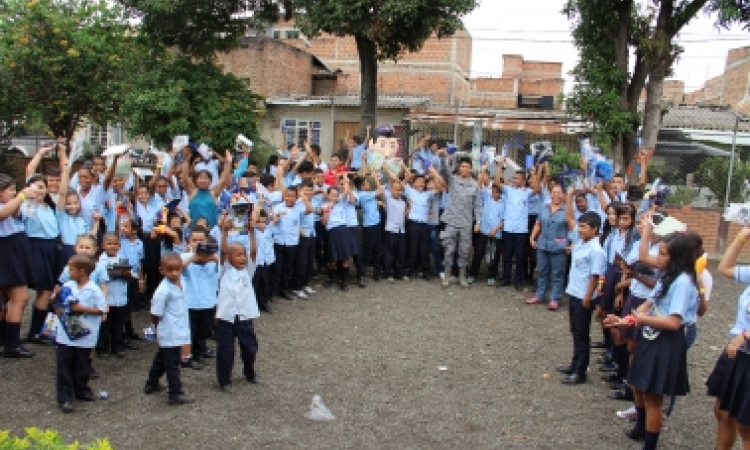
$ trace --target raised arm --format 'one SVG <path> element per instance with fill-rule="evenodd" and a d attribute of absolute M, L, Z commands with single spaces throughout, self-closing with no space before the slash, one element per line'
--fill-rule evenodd
<path fill-rule="evenodd" d="M 59 200 L 57 205 L 57 209 L 61 211 L 65 210 L 65 206 L 70 180 L 70 173 L 71 169 L 68 165 L 68 158 L 65 152 L 61 152 L 59 156 L 59 166 L 61 179 L 59 187 Z"/>
<path fill-rule="evenodd" d="M 494 181 L 494 185 L 498 186 L 502 191 L 503 189 L 504 181 L 503 177 L 505 172 L 506 166 L 506 162 L 505 157 L 501 157 L 497 167 L 495 176 Z"/>
<path fill-rule="evenodd" d="M 435 183 L 435 193 L 439 193 L 443 192 L 446 187 L 446 182 L 437 170 L 432 165 L 428 172 L 433 176 Z"/>
<path fill-rule="evenodd" d="M 120 155 L 115 155 L 112 163 L 107 170 L 103 184 L 103 187 L 105 191 L 110 187 L 113 179 L 116 168 Z M 156 180 L 157 175 L 152 178 Z M 150 192 L 154 192 L 151 189 Z"/>
<path fill-rule="evenodd" d="M 566 219 L 569 230 L 574 230 L 576 226 L 575 214 L 574 212 L 575 198 L 574 194 L 575 190 L 572 186 L 567 190 L 566 207 Z"/>
<path fill-rule="evenodd" d="M 641 167 L 640 174 L 639 172 L 638 186 L 645 187 L 647 183 L 647 173 L 648 161 L 644 152 L 639 155 L 639 163 Z"/>
<path fill-rule="evenodd" d="M 189 198 L 193 196 L 196 190 L 195 185 L 190 173 L 193 166 L 190 163 L 189 158 L 185 157 L 187 158 L 182 162 L 182 178 L 183 186 Z"/>
<path fill-rule="evenodd" d="M 750 238 L 750 227 L 745 226 L 739 233 L 727 250 L 719 263 L 718 270 L 720 274 L 726 277 L 734 279 L 736 270 L 736 263 L 740 253 L 744 245 Z"/>
<path fill-rule="evenodd" d="M 639 246 L 639 255 L 638 260 L 653 267 L 657 266 L 657 257 L 649 254 L 651 236 L 653 233 L 652 226 L 648 220 L 644 220 L 643 223 L 641 239 Z"/>
<path fill-rule="evenodd" d="M 43 158 L 45 156 L 55 147 L 53 146 L 47 146 L 40 148 L 28 164 L 25 171 L 26 180 L 27 179 L 36 173 L 37 169 Z"/>
<path fill-rule="evenodd" d="M 224 159 L 224 165 L 220 179 L 219 183 L 216 184 L 213 189 L 212 192 L 213 197 L 217 198 L 226 187 L 230 186 L 231 176 L 232 155 L 229 150 L 226 150 L 226 156 Z"/>

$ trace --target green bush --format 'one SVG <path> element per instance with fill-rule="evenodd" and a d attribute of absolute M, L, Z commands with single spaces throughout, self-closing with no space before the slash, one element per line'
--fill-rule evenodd
<path fill-rule="evenodd" d="M 66 445 L 58 431 L 52 430 L 43 430 L 36 428 L 26 428 L 24 437 L 11 436 L 8 431 L 0 431 L 0 450 L 113 450 L 109 443 L 106 439 L 102 440 L 97 440 L 90 444 L 81 444 L 77 441 Z"/>
<path fill-rule="evenodd" d="M 697 198 L 698 194 L 696 190 L 689 188 L 683 188 L 679 187 L 674 190 L 670 192 L 666 199 L 666 203 L 670 205 L 691 205 L 693 201 Z"/>
<path fill-rule="evenodd" d="M 568 151 L 566 147 L 556 147 L 555 152 L 549 163 L 550 171 L 552 176 L 556 175 L 564 171 L 564 167 L 567 166 L 569 170 L 578 170 L 580 167 L 580 154 L 578 151 L 572 152 Z"/>
<path fill-rule="evenodd" d="M 709 188 L 721 206 L 724 204 L 727 191 L 727 183 L 729 172 L 730 162 L 729 158 L 716 156 L 707 158 L 699 167 L 696 173 L 698 183 Z M 750 179 L 750 164 L 735 158 L 730 185 L 730 192 L 729 199 L 730 203 L 740 203 L 748 200 L 748 191 L 745 183 L 747 179 Z"/>

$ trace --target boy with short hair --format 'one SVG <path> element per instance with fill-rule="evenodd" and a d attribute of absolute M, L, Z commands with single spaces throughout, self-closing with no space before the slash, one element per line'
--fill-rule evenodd
<path fill-rule="evenodd" d="M 328 186 L 324 184 L 324 173 L 323 169 L 315 167 L 313 174 L 313 202 L 316 206 L 315 215 L 315 233 L 316 237 L 315 248 L 315 262 L 318 273 L 327 273 L 328 252 L 326 227 L 321 220 L 321 211 L 320 209 L 326 200 L 326 192 Z"/>
<path fill-rule="evenodd" d="M 259 307 L 264 312 L 271 313 L 270 303 L 273 295 L 271 284 L 272 268 L 275 261 L 275 257 L 272 234 L 272 229 L 268 226 L 269 218 L 266 210 L 256 207 L 253 211 L 253 215 L 252 224 L 257 248 L 255 264 L 255 270 L 252 279 L 253 288 L 256 296 Z"/>
<path fill-rule="evenodd" d="M 284 191 L 282 203 L 274 208 L 273 227 L 274 248 L 276 261 L 272 278 L 272 288 L 278 296 L 288 300 L 292 299 L 289 292 L 293 287 L 292 281 L 295 257 L 300 238 L 300 223 L 302 215 L 313 212 L 310 204 L 298 204 L 298 191 L 296 187 L 289 187 Z M 307 295 L 294 294 L 298 297 L 304 299 Z"/>
<path fill-rule="evenodd" d="M 77 253 L 68 262 L 68 272 L 71 280 L 63 284 L 63 292 L 70 292 L 62 305 L 68 314 L 78 314 L 82 325 L 89 330 L 89 334 L 78 338 L 71 338 L 58 322 L 56 336 L 57 372 L 56 379 L 57 401 L 60 408 L 64 413 L 71 413 L 74 409 L 72 402 L 74 394 L 76 399 L 89 402 L 94 400 L 94 395 L 88 384 L 91 371 L 91 351 L 96 347 L 102 315 L 106 312 L 107 306 L 103 293 L 89 278 L 97 265 L 91 256 Z"/>
<path fill-rule="evenodd" d="M 124 343 L 123 334 L 124 318 L 128 301 L 128 280 L 131 274 L 129 269 L 121 269 L 116 267 L 124 257 L 119 251 L 120 243 L 118 236 L 113 233 L 106 233 L 103 238 L 103 251 L 98 261 L 106 266 L 109 279 L 106 283 L 106 302 L 108 306 L 107 318 L 102 322 L 99 343 L 97 350 L 101 355 L 111 354 L 120 358 L 124 357 L 123 348 Z"/>
<path fill-rule="evenodd" d="M 368 178 L 361 176 L 355 177 L 354 184 L 359 204 L 362 210 L 363 224 L 362 230 L 363 236 L 363 259 L 365 265 L 371 264 L 373 268 L 373 281 L 379 281 L 382 270 L 381 253 L 382 241 L 382 237 L 377 197 L 382 196 L 384 192 L 379 179 L 376 175 L 371 172 L 371 178 L 376 182 L 376 189 L 371 192 Z"/>
<path fill-rule="evenodd" d="M 215 352 L 207 347 L 206 340 L 210 333 L 213 325 L 214 309 L 218 301 L 217 297 L 219 285 L 219 259 L 216 254 L 202 251 L 201 246 L 208 243 L 209 239 L 203 228 L 194 227 L 191 231 L 189 238 L 189 252 L 181 255 L 183 263 L 184 296 L 187 302 L 189 310 L 192 357 L 190 364 L 203 365 L 203 358 L 215 358 Z"/>
<path fill-rule="evenodd" d="M 315 244 L 316 239 L 315 228 L 315 210 L 313 192 L 313 182 L 309 179 L 304 179 L 298 187 L 299 199 L 296 205 L 303 210 L 300 217 L 299 228 L 300 228 L 299 239 L 295 256 L 294 277 L 292 282 L 294 293 L 298 298 L 305 299 L 308 295 L 316 293 L 309 284 L 312 276 Z"/>
<path fill-rule="evenodd" d="M 594 299 L 603 284 L 606 271 L 606 255 L 599 242 L 597 236 L 602 220 L 596 212 L 584 212 L 577 221 L 579 240 L 573 244 L 571 268 L 566 293 L 569 297 L 569 317 L 574 346 L 573 357 L 569 365 L 558 366 L 557 370 L 566 375 L 561 381 L 565 384 L 573 385 L 586 382 L 590 356 L 590 330 Z M 576 227 L 576 221 L 573 210 L 573 189 L 568 191 L 567 218 L 570 228 Z"/>
<path fill-rule="evenodd" d="M 384 193 L 384 198 L 386 213 L 386 219 L 384 241 L 384 272 L 389 282 L 394 283 L 396 278 L 406 281 L 410 281 L 405 275 L 406 245 L 406 234 L 405 222 L 407 211 L 407 204 L 403 195 L 403 184 L 395 176 L 389 184 L 390 189 Z"/>
<path fill-rule="evenodd" d="M 164 278 L 155 292 L 152 300 L 151 313 L 152 319 L 157 328 L 157 337 L 159 348 L 152 363 L 144 389 L 144 393 L 148 395 L 159 391 L 163 389 L 158 380 L 166 373 L 168 385 L 169 404 L 182 404 L 194 402 L 194 398 L 183 391 L 180 376 L 181 347 L 191 343 L 188 305 L 184 294 L 183 261 L 177 253 L 169 252 L 161 257 L 160 271 Z"/>

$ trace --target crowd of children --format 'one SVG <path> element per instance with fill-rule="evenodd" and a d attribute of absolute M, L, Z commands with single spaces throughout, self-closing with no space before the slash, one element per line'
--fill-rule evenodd
<path fill-rule="evenodd" d="M 592 347 L 605 348 L 599 361 L 606 380 L 614 385 L 609 397 L 634 401 L 632 411 L 618 414 L 636 421 L 626 436 L 645 442 L 643 449 L 655 450 L 662 425 L 665 400 L 688 393 L 686 354 L 696 335 L 696 321 L 707 309 L 711 284 L 710 273 L 700 266 L 703 255 L 701 236 L 684 229 L 657 232 L 666 215 L 651 192 L 644 194 L 646 163 L 638 186 L 627 186 L 622 175 L 587 188 L 564 188 L 544 164 L 513 173 L 511 183 L 504 183 L 505 159 L 499 159 L 493 176 L 485 165 L 476 173 L 469 158 L 455 156 L 425 135 L 410 162 L 375 168 L 368 163 L 368 151 L 354 138 L 348 155 L 334 154 L 326 166 L 316 145 L 290 144 L 262 170 L 247 151 L 217 157 L 194 152 L 190 147 L 175 149 L 159 160 L 155 175 L 146 181 L 135 173 L 116 177 L 117 156 L 108 165 L 100 157 L 80 167 L 72 180 L 64 146 L 58 143 L 59 169 L 36 174 L 36 167 L 51 148 L 43 148 L 28 166 L 26 187 L 17 194 L 14 179 L 0 173 L 0 251 L 9 258 L 0 271 L 3 300 L 4 357 L 32 358 L 19 337 L 29 288 L 36 292 L 27 341 L 48 344 L 50 327 L 57 345 L 57 400 L 63 412 L 73 411 L 73 399 L 93 400 L 88 380 L 93 374 L 94 355 L 122 357 L 125 350 L 139 347 L 131 313 L 148 307 L 159 346 L 143 391 L 148 394 L 162 390 L 158 380 L 166 373 L 170 404 L 193 402 L 180 383 L 179 368 L 201 369 L 207 358 L 215 358 L 218 386 L 231 391 L 235 344 L 238 340 L 246 381 L 256 384 L 255 358 L 258 348 L 253 322 L 262 312 L 271 313 L 274 298 L 303 300 L 317 293 L 310 283 L 314 272 L 325 276 L 324 286 L 348 290 L 351 271 L 360 289 L 372 282 L 438 278 L 444 287 L 454 280 L 465 288 L 478 281 L 483 260 L 487 261 L 488 286 L 533 285 L 536 294 L 525 303 L 535 306 L 549 297 L 548 309 L 557 310 L 566 293 L 574 353 L 569 363 L 558 367 L 568 385 L 587 382 Z M 750 412 L 744 398 L 750 389 L 743 377 L 750 368 L 745 327 L 750 322 L 745 293 L 730 344 L 709 380 L 709 394 L 717 397 L 716 416 L 719 423 L 719 449 L 730 448 L 738 429 L 745 443 L 750 435 Z M 745 283 L 750 279 L 741 268 L 733 267 L 740 247 L 750 235 L 745 229 L 723 259 L 718 271 Z M 605 342 L 592 344 L 590 338 L 593 319 L 600 324 Z M 217 340 L 216 352 L 205 343 L 212 334 Z M 55 325 L 48 326 L 50 310 L 56 314 Z"/>

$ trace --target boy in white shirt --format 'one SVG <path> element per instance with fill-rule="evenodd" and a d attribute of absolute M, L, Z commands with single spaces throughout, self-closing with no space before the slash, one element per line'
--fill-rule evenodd
<path fill-rule="evenodd" d="M 248 234 L 250 249 L 249 253 L 240 242 L 227 243 L 226 234 L 231 224 L 226 224 L 223 228 L 224 235 L 222 253 L 223 273 L 221 277 L 216 315 L 217 333 L 217 376 L 220 389 L 225 392 L 231 391 L 231 377 L 235 356 L 235 339 L 239 340 L 240 352 L 244 367 L 243 374 L 248 382 L 257 384 L 258 380 L 254 367 L 258 344 L 252 320 L 259 317 L 260 313 L 253 289 L 252 281 L 255 268 L 255 257 L 258 247 L 252 228 Z"/>

